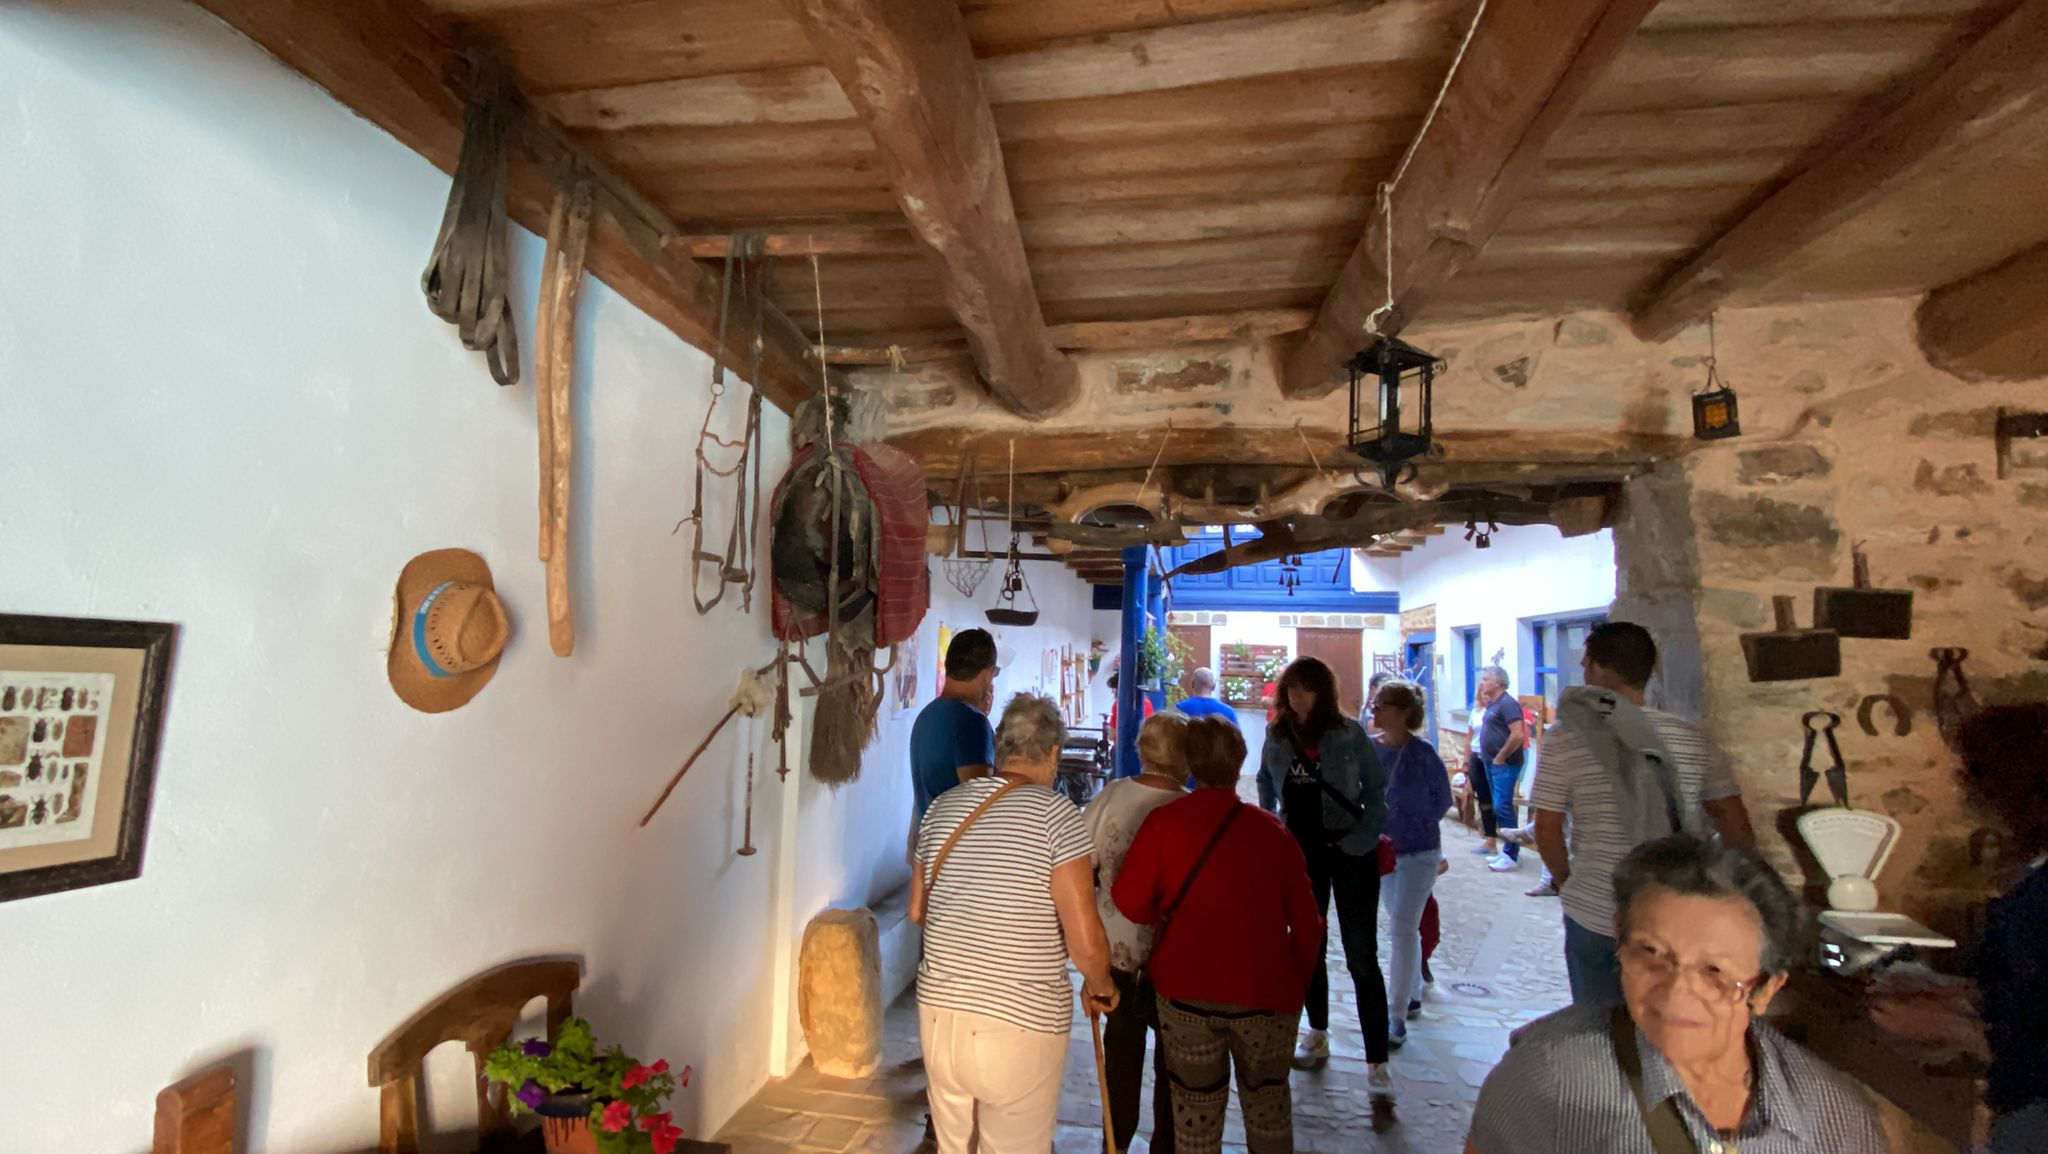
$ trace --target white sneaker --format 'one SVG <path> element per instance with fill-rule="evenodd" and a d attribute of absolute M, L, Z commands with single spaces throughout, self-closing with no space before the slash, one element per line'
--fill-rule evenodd
<path fill-rule="evenodd" d="M 1490 871 L 1498 873 L 1513 872 L 1520 868 L 1520 859 L 1507 857 L 1504 853 L 1489 860 L 1487 864 Z"/>
<path fill-rule="evenodd" d="M 1394 1088 L 1388 1064 L 1384 1063 L 1374 1063 L 1369 1065 L 1367 1084 L 1370 1093 L 1377 1096 L 1391 1096 Z"/>
<path fill-rule="evenodd" d="M 1309 1029 L 1294 1054 L 1293 1062 L 1296 1068 L 1305 1070 L 1322 1068 L 1330 1058 L 1329 1034 L 1325 1030 Z"/>

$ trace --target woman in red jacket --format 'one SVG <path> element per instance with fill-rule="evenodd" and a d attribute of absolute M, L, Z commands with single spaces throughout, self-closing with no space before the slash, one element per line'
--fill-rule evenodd
<path fill-rule="evenodd" d="M 1311 975 L 1324 947 L 1325 929 L 1310 887 L 1304 856 L 1279 818 L 1236 798 L 1238 772 L 1247 751 L 1240 730 L 1219 718 L 1197 718 L 1188 722 L 1185 755 L 1199 789 L 1151 813 L 1135 837 L 1111 892 L 1116 906 L 1130 921 L 1154 926 L 1149 966 L 1174 1117 L 1175 1147 L 1182 1151 L 1218 1150 L 1224 1123 L 1233 1058 L 1249 1154 L 1292 1154 L 1290 1075 L 1294 1036 Z"/>

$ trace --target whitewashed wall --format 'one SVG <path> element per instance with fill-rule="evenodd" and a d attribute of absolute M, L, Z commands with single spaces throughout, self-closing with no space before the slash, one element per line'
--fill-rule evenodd
<path fill-rule="evenodd" d="M 1436 639 L 1444 676 L 1442 699 L 1449 710 L 1461 709 L 1470 702 L 1474 686 L 1467 686 L 1455 630 L 1479 626 L 1482 662 L 1505 647 L 1504 668 L 1509 671 L 1516 693 L 1533 692 L 1527 630 L 1521 627 L 1526 620 L 1607 609 L 1615 595 L 1615 565 L 1611 530 L 1566 539 L 1552 526 L 1506 526 L 1493 536 L 1490 549 L 1478 550 L 1454 529 L 1401 556 L 1399 575 L 1402 609 L 1436 606 Z"/>
<path fill-rule="evenodd" d="M 0 904 L 0 974 L 13 986 L 0 1049 L 0 1150 L 60 1154 L 145 1149 L 156 1090 L 217 1057 L 251 1050 L 253 1151 L 322 1154 L 373 1146 L 378 1106 L 363 1073 L 368 1049 L 419 1006 L 479 969 L 529 955 L 580 954 L 586 965 L 580 1007 L 629 1048 L 699 1069 L 678 1113 L 704 1137 L 769 1075 L 801 1054 L 787 1004 L 795 936 L 819 907 L 862 902 L 900 882 L 909 801 L 900 722 L 889 722 L 860 782 L 832 791 L 797 774 L 779 785 L 762 753 L 751 858 L 740 859 L 743 732 L 722 735 L 646 831 L 633 823 L 720 713 L 739 667 L 770 655 L 764 619 L 725 608 L 699 620 L 686 593 L 691 442 L 704 413 L 707 360 L 598 285 L 587 291 L 580 335 L 576 657 L 549 655 L 536 541 L 532 388 L 500 389 L 425 306 L 416 287 L 447 193 L 448 178 L 208 17 L 183 4 L 112 3 L 0 9 L 0 405 L 9 435 L 0 467 L 0 610 L 172 621 L 181 626 L 144 875 L 138 881 Z M 383 659 L 395 574 L 417 551 L 463 545 L 488 558 L 517 629 L 495 681 L 467 708 L 434 718 L 408 710 L 387 689 Z M 530 342 L 539 242 L 515 236 L 519 330 Z M 437 1053 L 439 1104 L 465 1102 L 458 1070 Z M 785 421 L 769 415 L 770 477 L 781 467 Z M 1038 590 L 1058 618 L 1068 595 L 1049 579 Z M 730 401 L 719 422 L 733 435 L 742 409 Z"/>

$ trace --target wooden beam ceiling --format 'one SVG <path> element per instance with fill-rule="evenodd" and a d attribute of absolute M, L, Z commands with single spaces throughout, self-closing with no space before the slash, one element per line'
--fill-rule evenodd
<path fill-rule="evenodd" d="M 955 0 L 785 0 L 874 137 L 907 220 L 939 264 L 945 301 L 966 332 L 974 360 L 990 392 L 1009 409 L 1028 418 L 1042 419 L 1071 403 L 1079 389 L 1073 364 L 1049 340 L 1016 218 L 998 136 L 964 21 Z"/>
<path fill-rule="evenodd" d="M 1392 260 L 1396 314 L 1381 327 L 1392 334 L 1482 250 L 1534 176 L 1546 146 L 1655 4 L 1657 0 L 1496 0 L 1483 16 L 1464 60 L 1394 197 L 1391 231 L 1378 221 L 1369 227 L 1320 307 L 1317 321 L 1288 358 L 1281 384 L 1289 397 L 1321 397 L 1337 387 L 1344 363 L 1358 348 L 1366 318 L 1385 301 L 1387 260 Z"/>
<path fill-rule="evenodd" d="M 1178 317 L 1149 320 L 1064 323 L 1047 326 L 1048 337 L 1057 348 L 1070 351 L 1176 348 L 1192 344 L 1221 342 L 1253 343 L 1306 328 L 1315 317 L 1311 309 L 1269 309 L 1217 315 Z M 828 364 L 874 366 L 921 364 L 965 358 L 970 353 L 964 340 L 925 344 L 838 345 L 825 347 L 824 356 Z M 815 360 L 819 350 L 812 348 L 806 353 Z"/>
<path fill-rule="evenodd" d="M 1984 273 L 1933 290 L 1918 312 L 1919 343 L 1932 364 L 1965 379 L 2028 379 L 2048 376 L 2048 244 L 2040 245 Z"/>
<path fill-rule="evenodd" d="M 461 38 L 445 18 L 413 0 L 356 0 L 345 5 L 312 0 L 196 0 L 204 8 L 443 171 L 452 173 L 461 147 L 463 103 L 454 83 L 465 71 Z M 691 260 L 663 255 L 659 238 L 677 231 L 672 221 L 604 166 L 569 143 L 567 134 L 549 117 L 528 106 L 508 170 L 508 216 L 537 234 L 544 230 L 553 196 L 552 170 L 570 155 L 596 173 L 598 198 L 605 212 L 591 238 L 585 265 L 591 273 L 691 345 L 707 351 L 718 349 L 720 292 L 716 278 Z M 760 389 L 785 411 L 816 390 L 819 372 L 803 357 L 804 337 L 780 312 L 772 312 Z M 749 365 L 751 334 L 734 324 L 724 340 L 729 362 Z M 418 205 L 422 218 L 432 219 L 441 205 Z"/>
<path fill-rule="evenodd" d="M 1931 79 L 1915 78 L 1912 91 L 1886 114 L 1866 122 L 1855 136 L 1809 158 L 1796 175 L 1672 271 L 1637 294 L 1632 325 L 1641 339 L 1661 342 L 1706 316 L 1733 293 L 1768 282 L 1782 259 L 1873 205 L 1912 170 L 1925 165 L 1938 166 L 2021 117 L 2036 111 L 2048 92 L 2048 0 L 2024 0 Z"/>

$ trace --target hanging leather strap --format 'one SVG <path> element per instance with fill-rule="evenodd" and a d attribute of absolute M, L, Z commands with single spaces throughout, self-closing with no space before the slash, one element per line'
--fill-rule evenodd
<path fill-rule="evenodd" d="M 942 846 L 925 873 L 925 884 L 914 897 L 911 912 L 911 920 L 918 925 L 923 923 L 928 902 L 942 867 L 964 834 L 998 801 L 1025 783 L 1013 779 L 1006 781 L 968 815 L 954 830 Z"/>
<path fill-rule="evenodd" d="M 1655 1154 L 1699 1154 L 1698 1147 L 1672 1101 L 1668 1098 L 1653 1105 L 1645 1099 L 1642 1062 L 1636 1038 L 1636 1028 L 1625 1007 L 1615 1007 L 1610 1020 L 1611 1037 L 1617 1059 L 1627 1078 Z"/>

